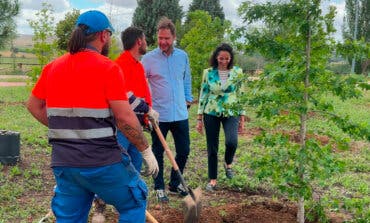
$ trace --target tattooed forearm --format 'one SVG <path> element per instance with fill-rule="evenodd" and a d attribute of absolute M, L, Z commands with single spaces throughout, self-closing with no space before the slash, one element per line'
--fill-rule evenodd
<path fill-rule="evenodd" d="M 118 126 L 119 128 L 122 132 L 133 145 L 140 151 L 142 151 L 146 149 L 149 145 L 147 140 L 144 135 L 142 129 L 141 131 L 141 127 L 137 128 L 135 128 L 127 124 L 123 124 Z"/>

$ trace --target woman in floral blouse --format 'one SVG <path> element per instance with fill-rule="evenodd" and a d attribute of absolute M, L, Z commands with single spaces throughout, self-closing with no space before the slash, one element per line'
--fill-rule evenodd
<path fill-rule="evenodd" d="M 241 67 L 233 66 L 234 58 L 233 50 L 230 45 L 223 43 L 214 51 L 210 59 L 211 68 L 205 69 L 203 73 L 203 77 L 200 92 L 197 122 L 197 131 L 203 135 L 203 125 L 206 133 L 208 160 L 208 170 L 209 182 L 205 189 L 209 191 L 214 191 L 217 185 L 218 155 L 219 136 L 221 123 L 225 134 L 225 148 L 224 165 L 226 177 L 230 179 L 235 175 L 232 169 L 232 164 L 238 141 L 238 131 L 242 132 L 244 128 L 245 115 L 245 111 L 233 108 L 243 93 L 241 77 L 243 75 Z"/>

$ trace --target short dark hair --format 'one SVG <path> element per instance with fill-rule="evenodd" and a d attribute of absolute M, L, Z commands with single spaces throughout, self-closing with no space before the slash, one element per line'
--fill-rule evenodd
<path fill-rule="evenodd" d="M 227 68 L 230 69 L 233 67 L 234 63 L 234 56 L 233 49 L 230 45 L 226 43 L 223 43 L 219 45 L 212 54 L 212 55 L 209 61 L 210 66 L 214 68 L 215 70 L 218 66 L 218 62 L 217 57 L 220 51 L 225 51 L 229 52 L 230 56 L 231 57 L 228 65 Z"/>
<path fill-rule="evenodd" d="M 88 34 L 88 35 L 85 34 L 87 29 L 88 29 L 88 26 L 84 25 L 78 25 L 73 31 L 69 40 L 68 45 L 68 51 L 72 54 L 78 53 L 79 52 L 85 50 L 88 43 L 96 39 L 97 37 L 97 33 Z"/>
<path fill-rule="evenodd" d="M 174 24 L 170 19 L 166 17 L 162 17 L 158 22 L 157 28 L 157 32 L 161 29 L 169 29 L 172 35 L 175 36 L 176 36 L 176 28 Z"/>
<path fill-rule="evenodd" d="M 123 46 L 124 50 L 129 50 L 133 48 L 135 46 L 136 40 L 142 38 L 144 35 L 144 31 L 139 28 L 132 26 L 125 29 L 125 30 L 121 32 L 121 39 Z"/>

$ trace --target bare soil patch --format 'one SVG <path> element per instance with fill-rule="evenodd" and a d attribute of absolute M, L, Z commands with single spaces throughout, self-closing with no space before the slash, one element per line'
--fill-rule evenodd
<path fill-rule="evenodd" d="M 36 55 L 31 53 L 19 52 L 17 54 L 16 52 L 16 57 L 19 58 L 36 58 Z M 12 57 L 12 52 L 10 51 L 1 51 L 0 53 L 2 56 L 3 57 Z"/>
<path fill-rule="evenodd" d="M 7 87 L 22 86 L 26 86 L 26 82 L 0 82 L 0 87 Z"/>
<path fill-rule="evenodd" d="M 0 75 L 0 80 L 3 79 L 10 78 L 14 78 L 25 79 L 25 80 L 29 77 L 25 75 Z"/>
<path fill-rule="evenodd" d="M 249 196 L 245 193 L 223 190 L 213 194 L 205 193 L 202 199 L 203 206 L 200 218 L 200 223 L 284 223 L 295 223 L 296 221 L 297 208 L 295 204 L 287 200 L 274 200 L 268 197 L 261 195 L 253 195 Z M 169 205 L 149 204 L 148 211 L 159 223 L 178 223 L 183 222 L 184 218 L 183 212 L 178 208 L 169 207 Z M 112 207 L 107 209 L 105 216 L 107 223 L 116 222 L 118 221 L 118 215 Z M 335 213 L 328 213 L 330 222 L 335 223 L 344 222 L 345 219 Z M 305 221 L 308 223 L 313 223 L 318 221 Z M 173 200 L 182 198 L 170 197 Z"/>
<path fill-rule="evenodd" d="M 0 75 L 0 83 L 0 87 L 4 87 L 21 86 L 26 86 L 26 80 L 27 80 L 28 76 L 24 75 Z M 1 81 L 2 79 L 6 79 L 7 78 L 15 78 L 24 79 L 25 81 L 19 82 L 11 82 Z"/>
<path fill-rule="evenodd" d="M 268 198 L 260 196 L 248 196 L 248 194 L 224 190 L 226 191 L 221 191 L 214 194 L 205 193 L 202 200 L 203 204 L 202 213 L 199 221 L 203 223 L 243 222 L 248 223 L 250 222 L 257 223 L 286 222 L 286 223 L 295 222 L 296 208 L 293 204 L 286 204 L 279 202 L 272 201 Z M 183 214 L 180 210 L 168 207 L 164 207 L 162 206 L 160 210 L 153 210 L 149 209 L 149 211 L 159 222 L 174 223 L 183 222 Z M 220 204 L 216 202 L 220 200 Z"/>

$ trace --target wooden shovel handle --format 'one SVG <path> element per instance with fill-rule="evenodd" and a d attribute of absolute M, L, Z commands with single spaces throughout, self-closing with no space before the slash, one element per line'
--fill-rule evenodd
<path fill-rule="evenodd" d="M 157 135 L 161 142 L 168 157 L 171 163 L 174 170 L 177 171 L 179 170 L 179 168 L 171 151 L 159 127 L 155 121 L 152 121 L 152 125 L 157 134 Z"/>
<path fill-rule="evenodd" d="M 176 161 L 160 129 L 158 125 L 154 120 L 150 120 L 154 129 L 155 130 L 158 137 L 159 138 L 166 153 L 166 154 L 170 161 L 174 170 L 177 174 L 181 183 L 186 191 L 187 191 L 188 193 L 189 191 L 193 198 L 194 196 L 190 188 L 189 189 L 183 177 Z"/>
<path fill-rule="evenodd" d="M 158 223 L 158 222 L 147 210 L 146 212 L 146 220 L 152 223 Z"/>

